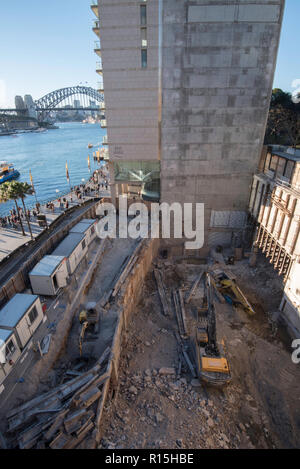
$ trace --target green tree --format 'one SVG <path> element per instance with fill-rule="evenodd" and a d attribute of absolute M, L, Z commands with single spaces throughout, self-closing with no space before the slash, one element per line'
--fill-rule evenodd
<path fill-rule="evenodd" d="M 19 214 L 19 208 L 17 204 L 17 200 L 21 199 L 24 211 L 24 213 L 28 226 L 29 231 L 32 239 L 34 239 L 33 236 L 30 223 L 27 212 L 25 204 L 25 199 L 27 195 L 33 194 L 32 186 L 25 182 L 14 181 L 10 181 L 0 185 L 0 201 L 5 202 L 9 200 L 14 200 L 16 205 L 17 213 L 19 217 L 23 235 L 25 235 L 24 229 L 21 218 Z"/>
<path fill-rule="evenodd" d="M 296 146 L 300 144 L 300 103 L 294 101 L 291 94 L 287 93 L 280 89 L 273 89 L 272 94 L 265 138 L 265 144 L 279 144 L 292 146 Z"/>
<path fill-rule="evenodd" d="M 19 208 L 17 202 L 17 198 L 13 198 L 11 192 L 10 184 L 9 182 L 5 182 L 0 185 L 0 203 L 5 203 L 11 200 L 14 200 L 16 206 L 16 210 L 17 216 L 20 222 L 21 227 L 23 236 L 25 236 L 26 235 L 24 229 L 22 221 L 19 212 Z"/>
<path fill-rule="evenodd" d="M 272 90 L 271 103 L 271 107 L 273 107 L 278 105 L 282 105 L 284 108 L 288 108 L 292 109 L 294 106 L 291 93 L 284 92 L 283 90 L 276 88 Z"/>

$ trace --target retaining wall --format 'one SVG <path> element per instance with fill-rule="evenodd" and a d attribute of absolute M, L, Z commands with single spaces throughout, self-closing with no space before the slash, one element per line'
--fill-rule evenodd
<path fill-rule="evenodd" d="M 120 356 L 122 348 L 122 343 L 126 340 L 128 328 L 131 318 L 136 306 L 140 300 L 143 292 L 143 288 L 146 276 L 150 270 L 153 259 L 157 256 L 160 240 L 158 239 L 143 240 L 144 244 L 140 252 L 135 266 L 128 276 L 121 288 L 116 298 L 119 308 L 119 315 L 112 343 L 110 355 L 106 371 L 110 372 L 110 378 L 104 385 L 101 398 L 99 402 L 95 425 L 96 429 L 93 441 L 94 447 L 99 444 L 101 437 L 101 421 L 105 404 L 108 398 L 116 393 L 118 387 L 119 367 Z"/>

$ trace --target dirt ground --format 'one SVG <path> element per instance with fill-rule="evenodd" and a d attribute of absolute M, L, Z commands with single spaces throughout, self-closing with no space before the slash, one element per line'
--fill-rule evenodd
<path fill-rule="evenodd" d="M 264 258 L 260 257 L 256 268 L 250 269 L 246 259 L 226 268 L 236 275 L 238 284 L 252 303 L 256 311 L 254 318 L 238 308 L 215 301 L 218 335 L 224 338 L 232 376 L 232 382 L 222 390 L 197 384 L 184 366 L 178 375 L 179 351 L 174 332 L 178 330 L 172 307 L 172 315 L 168 318 L 163 315 L 155 281 L 151 271 L 148 275 L 142 301 L 137 307 L 130 324 L 127 342 L 123 344 L 120 366 L 120 381 L 117 396 L 106 408 L 103 424 L 103 437 L 99 448 L 294 448 L 300 446 L 300 397 L 298 389 L 300 368 L 291 361 L 290 340 L 283 329 L 273 324 L 270 313 L 276 312 L 282 291 L 281 281 Z M 174 287 L 188 291 L 197 275 L 205 266 L 159 260 L 159 264 L 171 306 L 170 294 Z M 201 287 L 186 310 L 190 329 L 194 310 L 201 299 Z"/>
<path fill-rule="evenodd" d="M 6 401 L 2 400 L 0 431 L 5 433 L 7 428 L 6 414 L 11 409 L 43 393 L 47 392 L 71 378 L 65 371 L 75 370 L 78 365 L 83 365 L 78 368 L 82 372 L 91 368 L 106 348 L 110 346 L 115 329 L 115 325 L 118 317 L 117 312 L 113 307 L 107 311 L 103 309 L 100 313 L 100 327 L 97 334 L 93 334 L 92 341 L 87 332 L 84 342 L 83 353 L 84 357 L 80 358 L 79 345 L 79 337 L 81 326 L 79 320 L 79 313 L 89 301 L 98 302 L 106 291 L 109 291 L 118 276 L 121 267 L 126 258 L 130 256 L 136 244 L 134 240 L 118 239 L 107 241 L 103 255 L 93 275 L 90 287 L 87 291 L 79 296 L 78 303 L 75 310 L 66 315 L 66 305 L 72 301 L 92 261 L 102 245 L 97 238 L 90 247 L 88 256 L 80 265 L 71 279 L 71 283 L 56 300 L 43 298 L 47 302 L 52 305 L 48 312 L 49 316 L 47 321 L 40 333 L 41 337 L 51 331 L 52 335 L 50 348 L 51 358 L 49 352 L 42 360 L 39 354 L 30 351 L 31 355 L 21 364 L 19 373 L 22 379 L 19 383 L 19 375 L 9 377 L 10 387 L 6 381 L 7 393 Z M 14 436 L 7 435 L 8 441 L 13 440 Z M 48 365 L 49 358 L 55 365 Z M 55 358 L 51 357 L 54 352 Z"/>
<path fill-rule="evenodd" d="M 82 352 L 82 357 L 80 357 L 79 344 L 79 338 L 81 327 L 79 320 L 79 313 L 85 306 L 89 302 L 93 302 L 98 303 L 101 299 L 105 292 L 109 291 L 113 285 L 127 256 L 130 256 L 134 248 L 135 244 L 134 240 L 128 239 L 117 239 L 108 241 L 108 246 L 105 250 L 101 262 L 94 274 L 91 285 L 86 294 L 82 296 L 72 323 L 65 345 L 61 350 L 60 359 L 56 362 L 54 367 L 47 379 L 50 387 L 60 384 L 64 378 L 66 370 L 70 370 L 77 366 L 80 362 L 85 361 L 85 366 L 81 367 L 81 371 L 88 370 L 96 361 L 108 346 L 110 346 L 112 341 L 118 316 L 118 308 L 110 307 L 108 312 L 104 309 L 100 309 L 99 320 L 100 327 L 95 331 L 91 332 L 87 331 L 84 338 Z"/>
<path fill-rule="evenodd" d="M 182 357 L 175 334 L 178 330 L 171 294 L 174 288 L 180 288 L 186 294 L 201 271 L 223 267 L 219 265 L 205 265 L 191 259 L 179 261 L 156 259 L 153 265 L 161 271 L 171 313 L 169 317 L 164 316 L 153 271 L 147 275 L 141 302 L 136 307 L 131 319 L 126 341 L 122 345 L 119 373 L 119 387 L 114 399 L 107 401 L 102 422 L 102 438 L 99 448 L 225 448 L 300 448 L 300 397 L 298 389 L 300 374 L 300 367 L 291 362 L 291 341 L 284 328 L 274 322 L 282 293 L 282 281 L 262 255 L 255 268 L 250 268 L 247 258 L 225 268 L 236 277 L 239 285 L 256 311 L 255 316 L 249 316 L 242 309 L 214 300 L 216 312 L 218 337 L 224 339 L 232 377 L 231 383 L 222 389 L 205 386 L 193 378 Z M 44 380 L 34 376 L 35 381 L 39 380 L 38 392 L 45 392 L 64 382 L 67 370 L 76 370 L 80 361 L 78 342 L 80 330 L 78 313 L 88 300 L 98 302 L 112 287 L 124 263 L 134 250 L 136 245 L 135 241 L 127 239 L 117 239 L 109 241 L 88 290 L 81 298 L 69 332 L 61 350 L 60 357 Z M 101 310 L 99 332 L 86 336 L 84 352 L 88 350 L 84 368 L 80 367 L 80 372 L 89 369 L 112 341 L 118 316 L 117 306 L 110 304 L 109 308 Z M 188 334 L 193 335 L 197 310 L 202 300 L 204 289 L 201 283 L 190 303 L 186 307 Z M 67 295 L 71 296 L 76 290 L 80 277 L 91 262 L 90 257 L 69 287 Z M 91 258 L 98 248 L 95 244 L 91 251 Z"/>

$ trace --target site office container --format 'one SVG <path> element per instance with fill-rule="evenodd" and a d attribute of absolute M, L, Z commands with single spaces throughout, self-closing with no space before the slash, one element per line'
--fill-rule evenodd
<path fill-rule="evenodd" d="M 69 233 L 59 245 L 52 253 L 52 255 L 57 256 L 64 256 L 67 260 L 68 273 L 71 275 L 76 269 L 78 265 L 86 254 L 87 252 L 87 243 L 84 234 L 78 233 Z"/>
<path fill-rule="evenodd" d="M 37 295 L 23 294 L 17 294 L 0 310 L 0 330 L 13 331 L 19 347 L 21 351 L 22 351 L 32 337 L 34 333 L 44 319 L 44 315 L 42 305 L 40 299 Z"/>
<path fill-rule="evenodd" d="M 98 220 L 92 219 L 83 219 L 70 230 L 70 233 L 81 233 L 85 235 L 85 238 L 88 246 L 95 238 L 96 236 L 96 227 Z"/>
<path fill-rule="evenodd" d="M 21 355 L 21 350 L 18 344 L 14 331 L 10 330 L 0 329 L 0 386 L 4 380 L 20 357 Z"/>
<path fill-rule="evenodd" d="M 47 255 L 39 262 L 29 274 L 33 294 L 52 296 L 56 295 L 59 290 L 67 285 L 68 271 L 67 258 L 63 256 Z"/>

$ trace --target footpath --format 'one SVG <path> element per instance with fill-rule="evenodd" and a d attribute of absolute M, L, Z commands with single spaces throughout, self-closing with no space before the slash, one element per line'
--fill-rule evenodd
<path fill-rule="evenodd" d="M 11 255 L 14 251 L 23 245 L 27 245 L 31 240 L 29 229 L 26 220 L 22 220 L 25 233 L 25 237 L 22 233 L 21 229 L 15 229 L 9 226 L 0 228 L 0 262 Z M 104 190 L 99 192 L 94 191 L 88 196 L 83 196 L 79 201 L 74 193 L 74 192 L 63 197 L 68 201 L 69 206 L 68 210 L 74 207 L 79 207 L 88 200 L 93 200 L 94 198 L 105 197 L 109 196 L 109 191 Z M 50 227 L 53 222 L 66 212 L 65 208 L 61 208 L 58 199 L 53 201 L 54 206 L 54 210 L 49 209 L 45 204 L 40 207 L 40 213 L 46 216 L 48 226 Z M 31 216 L 30 224 L 33 236 L 34 239 L 42 233 L 47 228 L 39 226 L 37 219 Z"/>

